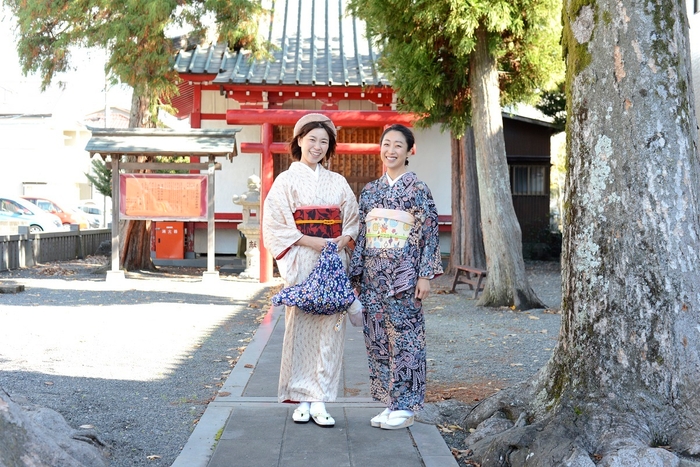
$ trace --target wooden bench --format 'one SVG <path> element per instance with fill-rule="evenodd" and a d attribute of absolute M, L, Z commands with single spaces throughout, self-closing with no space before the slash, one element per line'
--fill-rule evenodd
<path fill-rule="evenodd" d="M 456 271 L 451 290 L 454 294 L 457 284 L 468 284 L 471 290 L 474 290 L 474 299 L 476 299 L 480 290 L 483 290 L 487 274 L 486 270 L 475 268 L 468 266 L 460 265 L 456 267 Z"/>

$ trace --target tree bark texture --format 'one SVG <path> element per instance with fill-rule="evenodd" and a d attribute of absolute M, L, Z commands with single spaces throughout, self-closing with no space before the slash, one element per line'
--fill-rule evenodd
<path fill-rule="evenodd" d="M 128 220 L 120 222 L 120 237 L 121 241 L 120 256 L 120 268 L 130 271 L 139 270 L 156 270 L 151 258 L 151 247 L 150 242 L 151 234 L 151 221 L 138 221 Z M 134 92 L 132 99 L 132 105 L 129 124 L 130 128 L 153 127 L 150 115 L 150 98 L 141 96 Z M 141 162 L 147 162 L 145 157 L 136 157 Z"/>
<path fill-rule="evenodd" d="M 156 270 L 150 256 L 151 247 L 150 236 L 150 221 L 138 220 L 128 220 L 119 224 L 123 226 L 120 230 L 120 238 L 122 238 L 122 249 L 120 257 L 120 267 L 126 270 L 134 271 L 137 270 Z"/>
<path fill-rule="evenodd" d="M 545 307 L 530 286 L 526 275 L 522 253 L 521 230 L 513 207 L 505 148 L 502 117 L 499 96 L 498 72 L 496 59 L 490 54 L 488 45 L 489 35 L 483 26 L 476 31 L 476 47 L 470 59 L 474 140 L 475 144 L 483 238 L 488 274 L 488 279 L 478 304 L 486 306 L 511 306 L 521 310 Z"/>
<path fill-rule="evenodd" d="M 472 427 L 496 418 L 518 420 L 499 435 L 473 440 L 483 465 L 525 465 L 630 466 L 678 466 L 689 459 L 700 460 L 700 329 L 700 194 L 700 165 L 691 80 L 687 22 L 683 2 L 667 1 L 643 4 L 629 0 L 608 0 L 585 6 L 575 0 L 564 1 L 564 41 L 567 53 L 568 131 L 568 159 L 564 227 L 562 329 L 552 358 L 537 377 L 514 390 L 508 390 L 471 412 L 465 422 Z"/>
<path fill-rule="evenodd" d="M 687 20 L 682 2 L 662 1 L 646 7 L 630 0 L 597 2 L 598 10 L 610 13 L 610 23 L 586 5 L 566 25 L 578 44 L 569 44 L 569 55 L 589 52 L 591 63 L 578 73 L 570 69 L 570 113 L 565 222 L 562 335 L 552 374 L 559 387 L 549 388 L 550 397 L 576 401 L 583 406 L 602 401 L 621 414 L 635 407 L 646 433 L 681 451 L 700 454 L 700 399 L 696 398 L 700 379 L 698 324 L 700 305 L 698 179 L 697 135 L 692 101 Z M 637 431 L 640 444 L 652 441 Z"/>
<path fill-rule="evenodd" d="M 481 226 L 480 208 L 473 133 L 473 129 L 469 127 L 461 139 L 451 138 L 452 172 L 452 228 L 450 258 L 446 274 L 454 273 L 457 265 L 468 265 L 482 269 L 486 269 L 486 264 Z"/>
<path fill-rule="evenodd" d="M 150 98 L 146 96 L 148 90 L 144 90 L 142 95 L 135 91 L 133 92 L 130 113 L 129 128 L 152 128 L 156 126 L 153 123 L 150 108 L 151 103 Z"/>

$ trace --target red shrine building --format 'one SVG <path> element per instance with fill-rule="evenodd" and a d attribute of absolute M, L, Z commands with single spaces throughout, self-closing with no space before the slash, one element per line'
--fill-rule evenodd
<path fill-rule="evenodd" d="M 327 114 L 338 128 L 338 148 L 329 168 L 344 175 L 358 196 L 364 185 L 382 175 L 383 168 L 379 155 L 379 139 L 384 128 L 394 122 L 412 126 L 413 116 L 396 112 L 396 99 L 390 83 L 377 67 L 378 51 L 366 37 L 364 23 L 347 12 L 343 1 L 315 0 L 275 0 L 269 7 L 271 12 L 259 29 L 274 46 L 271 60 L 256 60 L 247 50 L 231 51 L 226 44 L 212 44 L 179 51 L 174 66 L 180 77 L 180 95 L 172 101 L 180 119 L 188 119 L 190 128 L 212 129 L 237 128 L 238 156 L 216 173 L 215 226 L 216 224 L 216 255 L 236 255 L 240 236 L 235 227 L 241 222 L 241 207 L 232 201 L 233 196 L 247 192 L 247 178 L 254 174 L 261 178 L 261 200 L 265 197 L 275 177 L 293 162 L 287 151 L 293 126 L 300 117 L 311 111 Z M 504 114 L 504 127 L 516 210 L 526 240 L 527 232 L 549 227 L 550 137 L 556 130 L 547 122 Z M 410 161 L 410 168 L 431 188 L 441 220 L 441 252 L 449 254 L 451 195 L 450 135 L 435 128 L 415 129 L 417 153 Z M 184 245 L 184 258 L 207 254 L 206 225 L 187 223 Z M 260 281 L 265 282 L 272 278 L 272 259 L 261 244 L 260 257 Z"/>

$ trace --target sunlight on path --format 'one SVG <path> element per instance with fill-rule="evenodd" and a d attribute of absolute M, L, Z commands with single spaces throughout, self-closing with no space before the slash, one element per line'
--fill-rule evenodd
<path fill-rule="evenodd" d="M 258 283 L 223 282 L 216 287 L 195 283 L 150 280 L 146 281 L 127 280 L 123 291 L 115 292 L 112 285 L 101 282 L 26 279 L 21 281 L 27 288 L 21 305 L 3 305 L 0 309 L 0 371 L 21 371 L 78 377 L 148 381 L 163 379 L 169 375 L 177 365 L 192 355 L 202 341 L 219 326 L 247 309 L 251 299 L 266 287 Z M 237 348 L 247 342 L 230 342 L 230 348 Z M 56 296 L 65 298 L 55 305 L 48 305 L 46 301 L 57 301 Z M 65 295 L 55 290 L 66 290 Z"/>

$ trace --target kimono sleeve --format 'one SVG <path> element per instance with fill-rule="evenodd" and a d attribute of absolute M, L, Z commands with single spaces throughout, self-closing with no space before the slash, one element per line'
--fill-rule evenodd
<path fill-rule="evenodd" d="M 350 236 L 354 241 L 358 235 L 359 223 L 358 204 L 355 195 L 349 185 L 345 181 L 345 187 L 343 195 L 343 201 L 341 205 L 343 225 L 343 230 L 342 235 Z"/>
<path fill-rule="evenodd" d="M 288 178 L 284 172 L 278 176 L 265 199 L 263 206 L 262 227 L 263 240 L 266 248 L 271 252 L 274 258 L 279 258 L 289 248 L 303 236 L 296 226 L 293 215 L 293 208 L 294 204 L 291 195 L 292 191 L 289 185 Z"/>
<path fill-rule="evenodd" d="M 418 192 L 416 200 L 425 214 L 425 220 L 422 226 L 421 239 L 422 246 L 419 264 L 418 277 L 431 278 L 443 274 L 441 252 L 440 254 L 438 215 L 432 195 L 427 185 L 421 182 L 421 188 Z"/>
<path fill-rule="evenodd" d="M 364 263 L 363 255 L 366 245 L 366 223 L 365 221 L 369 202 L 366 193 L 366 187 L 364 188 L 360 197 L 359 210 L 359 229 L 351 261 L 349 275 L 354 287 L 358 284 L 363 273 Z"/>

